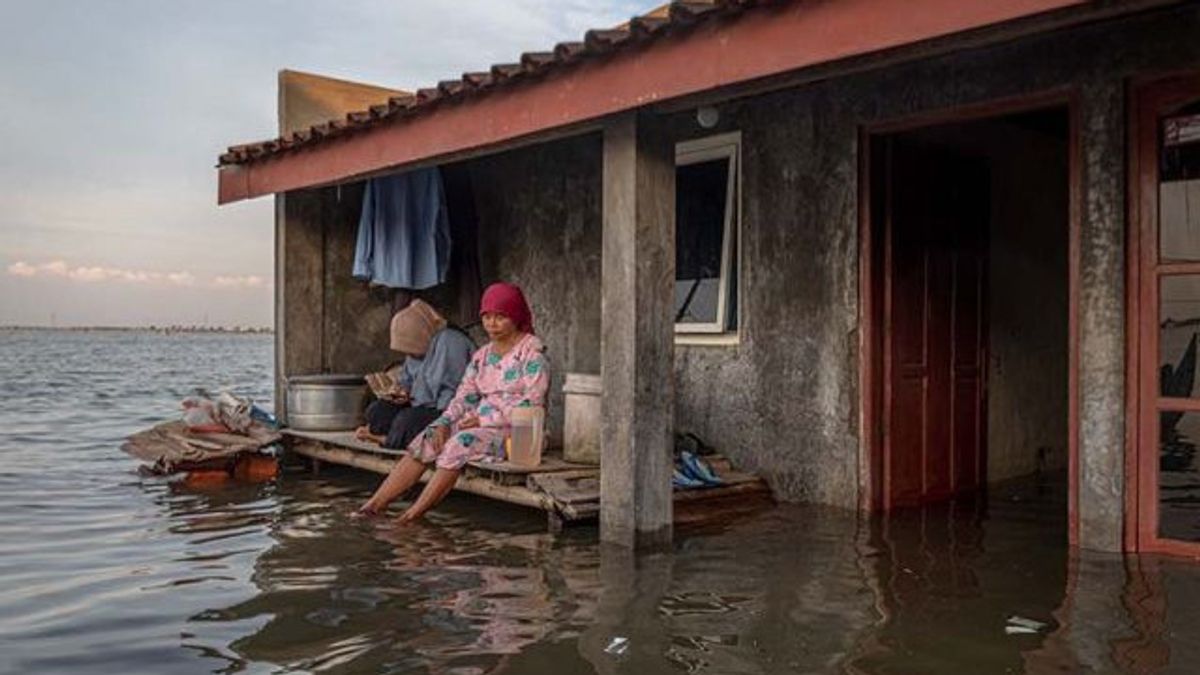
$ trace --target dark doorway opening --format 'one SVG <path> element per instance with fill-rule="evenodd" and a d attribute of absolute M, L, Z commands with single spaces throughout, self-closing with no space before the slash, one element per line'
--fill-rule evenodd
<path fill-rule="evenodd" d="M 869 404 L 875 421 L 871 443 L 872 504 L 883 509 L 934 502 L 980 492 L 990 484 L 1037 475 L 1056 481 L 1065 498 L 1070 448 L 1070 113 L 1063 106 L 868 136 L 869 176 L 869 284 Z"/>

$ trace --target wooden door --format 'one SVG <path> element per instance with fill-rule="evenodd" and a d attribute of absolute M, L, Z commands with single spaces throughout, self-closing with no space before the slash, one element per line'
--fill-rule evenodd
<path fill-rule="evenodd" d="M 989 180 L 986 164 L 894 138 L 884 143 L 887 166 L 884 229 L 884 475 L 883 498 L 885 508 L 946 498 L 960 491 L 978 488 L 985 478 L 986 371 L 985 290 L 989 204 Z"/>
<path fill-rule="evenodd" d="M 1138 89 L 1134 162 L 1138 265 L 1137 319 L 1139 352 L 1138 361 L 1136 480 L 1131 476 L 1131 487 L 1136 485 L 1135 516 L 1138 549 L 1200 556 L 1200 420 L 1200 383 L 1197 377 L 1197 340 L 1200 335 L 1200 73 L 1155 83 Z"/>

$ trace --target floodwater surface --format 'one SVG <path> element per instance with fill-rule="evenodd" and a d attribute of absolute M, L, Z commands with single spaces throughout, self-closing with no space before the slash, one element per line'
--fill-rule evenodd
<path fill-rule="evenodd" d="M 595 527 L 549 536 L 539 514 L 469 498 L 453 498 L 417 527 L 351 520 L 348 515 L 374 488 L 374 476 L 328 468 L 316 476 L 297 463 L 271 483 L 193 486 L 174 478 L 143 476 L 118 447 L 123 436 L 174 414 L 175 404 L 196 385 L 224 386 L 268 404 L 272 341 L 266 336 L 0 331 L 0 672 L 190 673 L 221 672 L 440 673 L 1192 673 L 1200 661 L 1200 565 L 1166 558 L 1071 554 L 1067 548 L 1063 478 L 1047 476 L 997 486 L 989 495 L 870 521 L 831 507 L 778 506 L 677 533 L 671 552 L 639 556 L 597 546 Z"/>

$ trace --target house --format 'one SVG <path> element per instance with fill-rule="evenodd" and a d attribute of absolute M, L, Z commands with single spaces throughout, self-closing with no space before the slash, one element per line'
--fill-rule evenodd
<path fill-rule="evenodd" d="M 481 277 L 510 279 L 526 287 L 558 371 L 602 372 L 604 393 L 601 537 L 623 543 L 662 540 L 671 522 L 669 443 L 674 428 L 694 430 L 739 463 L 767 477 L 778 497 L 876 511 L 944 498 L 1036 470 L 1063 476 L 1070 544 L 1092 549 L 1200 553 L 1200 520 L 1190 505 L 1200 487 L 1193 459 L 1200 423 L 1192 340 L 1200 299 L 1200 3 L 1163 1 L 963 0 L 715 0 L 674 3 L 659 13 L 426 89 L 269 141 L 233 147 L 219 159 L 219 202 L 276 196 L 279 373 L 362 370 L 384 360 L 391 296 L 352 280 L 349 273 L 363 179 L 416 167 L 440 166 L 448 179 L 450 208 L 471 211 Z"/>

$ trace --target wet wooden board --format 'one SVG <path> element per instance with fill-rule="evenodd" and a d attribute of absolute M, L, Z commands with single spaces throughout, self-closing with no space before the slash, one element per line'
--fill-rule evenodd
<path fill-rule="evenodd" d="M 543 456 L 541 464 L 535 467 L 528 467 L 505 462 L 471 462 L 469 466 L 481 472 L 510 475 L 522 477 L 517 482 L 523 482 L 525 475 L 590 468 L 589 466 L 568 462 L 563 459 L 560 449 L 549 448 Z M 406 451 L 384 448 L 376 444 L 355 439 L 352 431 L 323 432 L 311 431 L 301 431 L 286 429 L 281 432 L 286 436 L 317 441 L 362 452 L 401 457 Z"/>
<path fill-rule="evenodd" d="M 598 516 L 600 496 L 599 470 L 581 471 L 530 475 L 529 485 L 551 496 L 565 519 L 570 521 L 591 519 Z M 705 457 L 712 470 L 725 482 L 721 486 L 674 491 L 673 498 L 676 505 L 754 495 L 770 495 L 769 487 L 758 476 L 734 470 L 726 458 L 719 456 Z"/>
<path fill-rule="evenodd" d="M 468 466 L 454 488 L 458 491 L 546 511 L 552 523 L 595 521 L 600 511 L 600 467 L 575 464 L 563 461 L 559 455 L 549 453 L 538 468 L 518 467 L 504 463 L 474 463 Z M 726 514 L 735 502 L 770 500 L 770 492 L 765 482 L 755 475 L 736 471 L 725 457 L 712 456 L 704 458 L 725 484 L 716 487 L 674 491 L 674 502 L 681 521 L 693 522 Z M 352 432 L 306 432 L 286 430 L 284 433 L 293 452 L 317 460 L 369 470 L 381 474 L 388 473 L 403 453 L 353 439 Z M 427 481 L 432 472 L 426 472 L 421 481 Z"/>
<path fill-rule="evenodd" d="M 363 469 L 384 475 L 388 474 L 398 459 L 359 452 L 352 449 L 310 440 L 297 440 L 290 443 L 290 450 L 295 453 L 316 460 Z M 520 486 L 502 485 L 483 477 L 462 475 L 453 490 L 546 511 L 552 511 L 555 507 L 548 495 Z M 433 471 L 426 471 L 419 480 L 424 484 L 432 477 Z"/>

